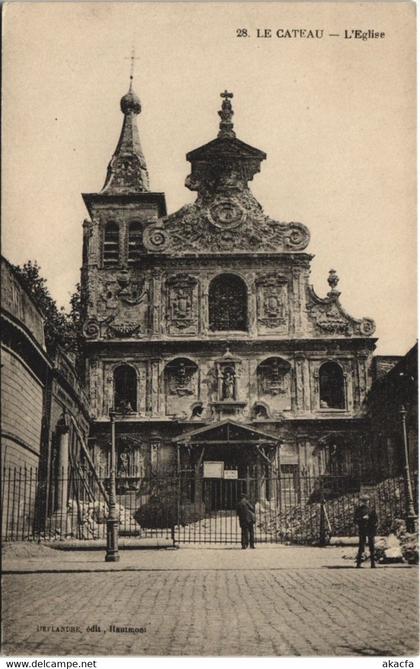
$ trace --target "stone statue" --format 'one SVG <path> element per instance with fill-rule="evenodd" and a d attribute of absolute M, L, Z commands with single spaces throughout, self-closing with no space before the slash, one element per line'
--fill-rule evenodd
<path fill-rule="evenodd" d="M 223 397 L 221 398 L 224 400 L 230 400 L 235 399 L 235 376 L 233 370 L 228 368 L 223 372 L 222 393 Z"/>

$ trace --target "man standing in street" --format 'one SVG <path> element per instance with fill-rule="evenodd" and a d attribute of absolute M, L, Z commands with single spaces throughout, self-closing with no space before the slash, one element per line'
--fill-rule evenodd
<path fill-rule="evenodd" d="M 374 546 L 377 524 L 377 515 L 374 509 L 370 507 L 369 497 L 363 494 L 360 498 L 360 505 L 355 509 L 354 522 L 358 525 L 359 539 L 359 546 L 356 561 L 356 567 L 360 569 L 363 557 L 367 536 L 370 555 L 371 568 L 375 568 L 374 550 Z"/>
<path fill-rule="evenodd" d="M 249 545 L 251 549 L 255 549 L 254 532 L 254 525 L 256 520 L 255 509 L 254 507 L 248 499 L 246 494 L 244 492 L 237 506 L 237 513 L 241 530 L 241 541 L 242 549 L 246 549 Z"/>

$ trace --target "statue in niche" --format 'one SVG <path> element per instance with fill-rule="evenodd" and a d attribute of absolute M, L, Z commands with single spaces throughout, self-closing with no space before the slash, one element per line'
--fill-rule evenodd
<path fill-rule="evenodd" d="M 130 463 L 130 456 L 127 450 L 125 449 L 120 453 L 119 458 L 118 475 L 121 476 L 127 476 L 129 475 Z"/>
<path fill-rule="evenodd" d="M 235 399 L 235 375 L 234 370 L 230 367 L 226 367 L 223 372 L 222 381 L 222 400 L 231 400 Z"/>

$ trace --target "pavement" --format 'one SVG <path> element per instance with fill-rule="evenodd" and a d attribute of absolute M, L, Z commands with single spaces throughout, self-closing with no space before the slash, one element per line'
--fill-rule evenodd
<path fill-rule="evenodd" d="M 196 545 L 175 549 L 122 551 L 119 563 L 105 563 L 101 551 L 63 552 L 42 547 L 16 555 L 7 550 L 3 563 L 3 654 L 37 655 L 258 656 L 405 656 L 418 654 L 418 568 L 410 565 L 380 565 L 374 570 L 366 566 L 359 570 L 354 568 L 354 549 L 348 547 L 260 546 L 254 551 L 231 546 L 202 547 Z"/>

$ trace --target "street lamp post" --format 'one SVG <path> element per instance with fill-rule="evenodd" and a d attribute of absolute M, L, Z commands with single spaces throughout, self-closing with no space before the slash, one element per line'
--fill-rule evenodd
<path fill-rule="evenodd" d="M 407 410 L 405 408 L 402 404 L 400 412 L 402 427 L 404 447 L 404 473 L 406 492 L 406 527 L 409 532 L 416 532 L 416 525 L 417 517 L 415 512 L 411 480 L 409 462 L 408 442 L 407 438 L 406 419 Z"/>
<path fill-rule="evenodd" d="M 118 549 L 118 528 L 119 522 L 116 505 L 116 450 L 115 427 L 115 421 L 116 413 L 113 409 L 109 411 L 111 427 L 111 452 L 110 475 L 109 506 L 107 524 L 107 547 L 105 561 L 110 562 L 115 562 L 120 560 Z"/>

